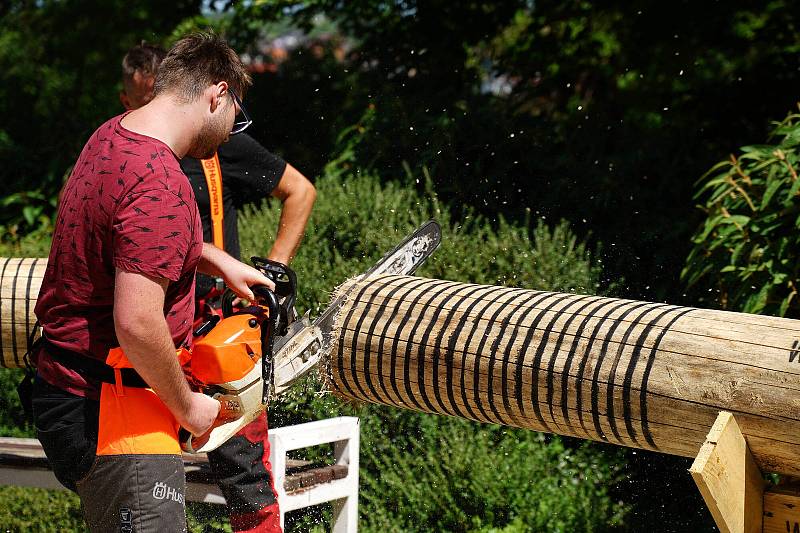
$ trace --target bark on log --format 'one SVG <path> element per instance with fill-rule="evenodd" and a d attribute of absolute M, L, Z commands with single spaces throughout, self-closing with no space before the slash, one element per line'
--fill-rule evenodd
<path fill-rule="evenodd" d="M 0 258 L 0 365 L 9 368 L 25 368 L 23 357 L 27 350 L 27 343 L 36 321 L 34 309 L 48 261 L 48 258 Z"/>
<path fill-rule="evenodd" d="M 351 296 L 339 314 L 328 364 L 329 385 L 336 394 L 345 398 L 595 440 L 689 457 L 696 456 L 720 410 L 733 412 L 761 470 L 800 476 L 800 321 L 602 297 L 565 294 L 401 276 L 386 276 L 366 281 L 352 281 L 341 288 Z"/>

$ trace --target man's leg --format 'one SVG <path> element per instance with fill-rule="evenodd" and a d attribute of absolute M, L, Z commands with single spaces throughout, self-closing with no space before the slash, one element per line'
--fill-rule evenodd
<path fill-rule="evenodd" d="M 99 409 L 99 402 L 71 394 L 46 382 L 40 376 L 35 377 L 32 392 L 32 401 L 34 420 L 37 435 L 56 477 L 61 484 L 72 491 L 76 491 L 76 482 L 86 476 L 94 464 L 96 455 Z"/>
<path fill-rule="evenodd" d="M 208 453 L 209 461 L 217 478 L 219 486 L 228 503 L 232 529 L 238 532 L 263 532 L 276 533 L 281 532 L 279 510 L 269 458 L 270 449 L 267 434 L 267 422 L 266 413 L 258 417 L 218 449 Z"/>
<path fill-rule="evenodd" d="M 86 521 L 92 531 L 151 532 L 186 531 L 185 502 L 185 480 L 182 457 L 178 455 L 147 455 L 111 455 L 98 457 L 94 467 L 85 478 L 77 482 L 77 490 L 82 502 Z"/>
<path fill-rule="evenodd" d="M 182 459 L 179 452 L 174 419 L 151 390 L 126 388 L 119 398 L 114 392 L 115 386 L 104 384 L 100 402 L 76 396 L 50 385 L 39 378 L 34 385 L 33 405 L 37 434 L 60 482 L 80 495 L 86 522 L 90 531 L 130 531 L 143 532 L 185 531 L 185 479 Z"/>

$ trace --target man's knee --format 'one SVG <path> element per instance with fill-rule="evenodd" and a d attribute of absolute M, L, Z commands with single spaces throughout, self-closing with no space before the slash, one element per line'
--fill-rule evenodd
<path fill-rule="evenodd" d="M 169 532 L 186 530 L 185 505 L 186 485 L 182 457 L 174 455 L 107 455 L 98 457 L 93 468 L 85 478 L 77 483 L 77 491 L 83 503 L 85 518 L 91 531 L 102 531 Z"/>

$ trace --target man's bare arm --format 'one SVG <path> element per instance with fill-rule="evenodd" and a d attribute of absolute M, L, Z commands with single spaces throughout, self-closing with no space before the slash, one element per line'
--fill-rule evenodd
<path fill-rule="evenodd" d="M 204 433 L 215 420 L 220 408 L 219 402 L 203 394 L 194 392 L 190 388 L 179 364 L 172 338 L 164 314 L 164 302 L 168 280 L 156 278 L 117 269 L 115 277 L 114 310 L 114 323 L 118 341 L 128 359 L 135 369 L 155 392 L 184 428 L 197 435 Z"/>
<path fill-rule="evenodd" d="M 269 258 L 288 265 L 296 254 L 302 240 L 316 197 L 316 190 L 313 184 L 301 173 L 292 166 L 288 164 L 278 184 L 271 194 L 282 202 L 282 209 L 276 238 L 269 254 Z"/>

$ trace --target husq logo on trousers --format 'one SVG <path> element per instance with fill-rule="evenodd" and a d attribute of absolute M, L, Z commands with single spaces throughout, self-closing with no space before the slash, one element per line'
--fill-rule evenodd
<path fill-rule="evenodd" d="M 181 504 L 185 504 L 184 495 L 180 493 L 175 489 L 167 486 L 165 482 L 156 482 L 153 491 L 153 495 L 154 499 L 161 500 L 168 499 L 177 502 Z"/>

